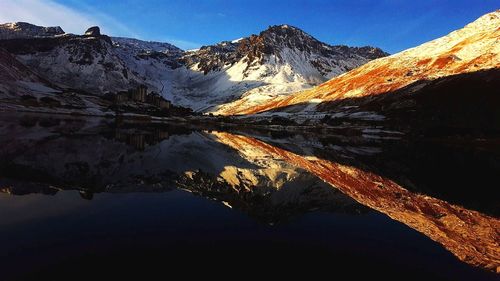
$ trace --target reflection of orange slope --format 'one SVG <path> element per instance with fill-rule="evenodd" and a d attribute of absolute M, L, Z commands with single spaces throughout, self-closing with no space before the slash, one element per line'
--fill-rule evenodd
<path fill-rule="evenodd" d="M 498 11 L 485 15 L 467 26 L 448 35 L 394 55 L 374 60 L 360 67 L 333 79 L 313 89 L 294 94 L 275 98 L 256 106 L 244 98 L 227 105 L 218 113 L 227 115 L 240 114 L 251 114 L 260 112 L 308 102 L 312 100 L 332 101 L 341 99 L 381 94 L 394 91 L 421 80 L 431 80 L 442 77 L 500 67 L 500 9 Z"/>
<path fill-rule="evenodd" d="M 500 270 L 500 253 L 499 240 L 500 220 L 478 212 L 459 207 L 438 199 L 408 191 L 394 182 L 372 173 L 361 170 L 357 168 L 315 158 L 301 156 L 249 137 L 220 132 L 213 133 L 219 141 L 240 151 L 257 151 L 261 153 L 267 153 L 271 157 L 284 160 L 312 173 L 362 204 L 368 206 L 385 214 L 392 218 L 405 224 L 438 242 L 464 262 L 492 270 Z"/>

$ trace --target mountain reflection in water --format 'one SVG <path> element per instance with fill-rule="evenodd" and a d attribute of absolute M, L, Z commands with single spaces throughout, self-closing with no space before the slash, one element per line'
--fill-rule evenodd
<path fill-rule="evenodd" d="M 474 150 L 469 143 L 447 140 L 435 140 L 417 143 L 400 140 L 394 141 L 371 141 L 358 137 L 343 138 L 336 136 L 293 135 L 251 131 L 235 132 L 190 128 L 169 124 L 142 123 L 138 124 L 103 119 L 26 115 L 21 118 L 1 115 L 0 138 L 0 191 L 11 195 L 45 194 L 52 195 L 75 190 L 85 199 L 93 199 L 96 194 L 138 194 L 185 191 L 219 202 L 235 212 L 241 212 L 259 222 L 276 227 L 291 224 L 304 215 L 325 213 L 370 216 L 375 210 L 414 229 L 440 244 L 464 263 L 493 271 L 498 270 L 500 262 L 498 239 L 499 220 L 498 203 L 491 180 L 500 171 L 498 147 L 483 140 Z M 494 278 L 485 272 L 480 271 L 478 276 Z M 14 197 L 0 197 L 0 201 L 7 202 Z M 12 220 L 0 215 L 0 222 Z M 9 211 L 9 204 L 4 204 L 5 210 Z"/>

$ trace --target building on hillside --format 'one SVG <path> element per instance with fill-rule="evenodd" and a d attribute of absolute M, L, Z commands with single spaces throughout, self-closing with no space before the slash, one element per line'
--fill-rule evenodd
<path fill-rule="evenodd" d="M 115 98 L 115 103 L 120 104 L 129 101 L 129 92 L 125 91 L 121 91 L 117 93 L 116 94 L 114 98 Z"/>
<path fill-rule="evenodd" d="M 147 98 L 146 102 L 155 106 L 161 109 L 169 109 L 171 105 L 170 101 L 167 100 L 158 94 L 153 92 L 148 95 L 147 94 Z"/>
<path fill-rule="evenodd" d="M 141 85 L 137 87 L 137 88 L 129 90 L 129 96 L 131 100 L 138 102 L 146 102 L 147 91 L 147 87 L 145 85 Z"/>
<path fill-rule="evenodd" d="M 125 91 L 120 91 L 114 95 L 114 100 L 115 104 L 122 104 L 131 101 L 139 102 L 149 104 L 154 106 L 160 109 L 165 109 L 169 110 L 172 106 L 170 101 L 167 100 L 157 93 L 153 92 L 147 94 L 147 86 L 141 85 L 136 88 Z"/>

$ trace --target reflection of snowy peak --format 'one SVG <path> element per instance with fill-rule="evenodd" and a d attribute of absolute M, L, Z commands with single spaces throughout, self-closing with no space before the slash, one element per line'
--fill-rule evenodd
<path fill-rule="evenodd" d="M 264 220 L 271 222 L 315 209 L 335 211 L 364 210 L 359 205 L 307 172 L 290 164 L 247 151 L 243 154 L 220 142 L 222 135 L 215 133 L 191 132 L 186 128 L 162 126 L 152 127 L 142 124 L 137 127 L 117 128 L 109 127 L 112 123 L 104 119 L 93 119 L 43 118 L 27 115 L 20 122 L 16 118 L 0 116 L 7 126 L 0 127 L 0 133 L 8 137 L 0 140 L 4 148 L 0 153 L 0 157 L 5 161 L 0 163 L 0 193 L 23 194 L 39 192 L 54 194 L 59 190 L 72 189 L 79 190 L 85 198 L 90 199 L 95 192 L 165 192 L 177 187 L 210 198 Z M 32 181 L 18 180 L 19 171 L 30 171 Z"/>

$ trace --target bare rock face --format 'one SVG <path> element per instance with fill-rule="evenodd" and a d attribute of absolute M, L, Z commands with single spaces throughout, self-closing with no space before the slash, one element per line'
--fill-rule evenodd
<path fill-rule="evenodd" d="M 83 34 L 86 36 L 95 36 L 93 37 L 101 36 L 100 29 L 98 26 L 95 26 L 88 28 L 86 32 Z"/>

